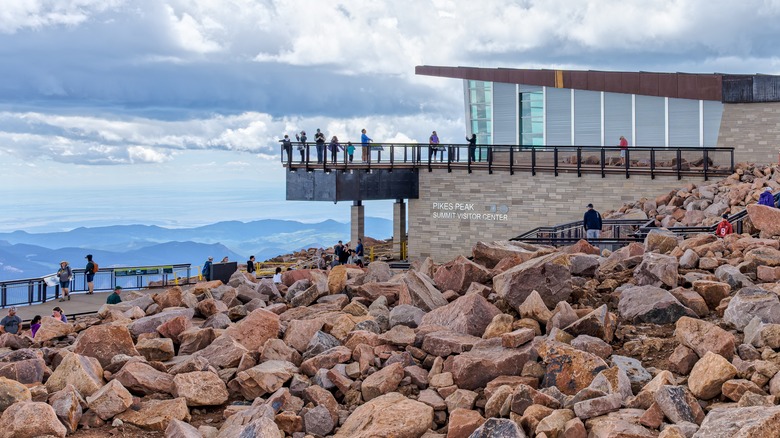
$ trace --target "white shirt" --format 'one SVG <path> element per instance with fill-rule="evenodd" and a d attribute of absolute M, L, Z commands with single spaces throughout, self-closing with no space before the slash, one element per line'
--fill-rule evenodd
<path fill-rule="evenodd" d="M 282 274 L 280 273 L 278 273 L 273 275 L 273 283 L 278 284 L 282 283 Z"/>

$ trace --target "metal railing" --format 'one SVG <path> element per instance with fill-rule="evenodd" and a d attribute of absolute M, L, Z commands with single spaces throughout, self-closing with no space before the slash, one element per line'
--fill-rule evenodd
<path fill-rule="evenodd" d="M 642 242 L 650 231 L 657 228 L 654 219 L 604 219 L 600 239 L 587 239 L 601 248 L 608 247 L 613 248 L 623 246 L 633 242 Z M 509 240 L 542 245 L 559 246 L 571 245 L 582 239 L 586 239 L 586 234 L 581 220 L 552 226 L 538 227 Z M 671 232 L 683 238 L 687 238 L 696 234 L 716 232 L 717 224 L 709 226 L 675 226 L 667 229 Z M 728 217 L 728 221 L 734 226 L 735 233 L 742 234 L 744 229 L 744 220 L 748 217 L 747 208 Z M 775 204 L 780 200 L 780 192 L 773 195 Z"/>
<path fill-rule="evenodd" d="M 186 283 L 191 279 L 191 264 L 177 264 L 176 265 L 154 266 L 100 268 L 93 279 L 94 291 L 112 291 L 117 285 L 125 289 L 141 289 L 158 285 L 165 287 L 175 284 L 181 284 L 180 277 Z M 59 285 L 53 287 L 47 286 L 44 278 L 48 276 L 5 281 L 0 281 L 0 308 L 12 306 L 30 305 L 58 299 L 61 293 Z M 73 274 L 69 286 L 69 293 L 82 293 L 87 291 L 85 269 L 72 269 Z"/>
<path fill-rule="evenodd" d="M 372 143 L 368 146 L 354 144 L 356 157 L 350 160 L 345 151 L 339 150 L 334 156 L 325 144 L 326 153 L 318 157 L 314 143 L 293 143 L 290 151 L 281 146 L 281 161 L 289 171 L 306 170 L 322 170 L 326 172 L 337 170 L 364 169 L 369 172 L 372 167 L 392 170 L 396 168 L 427 168 L 429 172 L 436 168 L 445 168 L 450 172 L 456 169 L 465 170 L 470 173 L 474 171 L 505 171 L 513 174 L 517 171 L 530 172 L 533 176 L 538 172 L 552 173 L 557 176 L 561 173 L 596 173 L 604 177 L 608 174 L 620 174 L 628 178 L 633 174 L 649 175 L 652 179 L 659 175 L 671 175 L 680 179 L 684 176 L 703 176 L 706 181 L 712 176 L 728 175 L 734 172 L 734 148 L 690 147 L 631 147 L 622 150 L 619 146 L 560 146 L 480 145 L 472 147 L 467 144 L 445 144 L 433 145 L 410 143 Z"/>

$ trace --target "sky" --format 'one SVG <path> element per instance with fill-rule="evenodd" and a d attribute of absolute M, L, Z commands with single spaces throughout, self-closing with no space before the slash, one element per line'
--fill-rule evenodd
<path fill-rule="evenodd" d="M 415 65 L 777 74 L 780 70 L 780 0 L 485 0 L 336 0 L 2 0 L 0 7 L 0 223 L 0 230 L 55 231 L 76 227 L 136 223 L 190 227 L 219 221 L 275 218 L 317 221 L 329 218 L 344 222 L 349 220 L 349 204 L 287 202 L 277 140 L 284 134 L 319 129 L 342 140 L 356 140 L 364 127 L 375 141 L 422 142 L 436 129 L 443 142 L 458 141 L 465 135 L 462 80 L 415 76 Z M 366 203 L 366 216 L 392 218 L 390 202 Z"/>

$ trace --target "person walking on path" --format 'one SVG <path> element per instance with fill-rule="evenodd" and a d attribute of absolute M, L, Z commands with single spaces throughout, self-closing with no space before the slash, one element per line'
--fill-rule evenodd
<path fill-rule="evenodd" d="M 361 237 L 357 239 L 357 245 L 355 249 L 355 255 L 357 259 L 363 261 L 364 253 L 364 248 Z"/>
<path fill-rule="evenodd" d="M 292 142 L 288 135 L 286 134 L 285 134 L 283 139 L 282 140 L 283 151 L 285 152 L 289 161 L 292 161 Z M 284 162 L 284 155 L 282 158 Z"/>
<path fill-rule="evenodd" d="M 206 281 L 210 281 L 211 279 L 211 266 L 213 262 L 213 257 L 208 257 L 208 260 L 205 262 L 202 270 L 201 273 L 203 277 Z"/>
<path fill-rule="evenodd" d="M 623 165 L 625 164 L 626 156 L 626 152 L 628 148 L 628 143 L 627 139 L 623 136 L 620 136 L 619 143 L 621 160 L 619 165 Z"/>
<path fill-rule="evenodd" d="M 469 145 L 468 148 L 469 159 L 472 163 L 476 161 L 476 143 L 477 139 L 476 134 L 472 133 L 471 137 L 466 136 L 466 139 Z"/>
<path fill-rule="evenodd" d="M 63 312 L 63 310 L 59 307 L 55 307 L 52 309 L 52 313 L 51 317 L 63 322 L 67 323 L 68 321 L 66 316 Z"/>
<path fill-rule="evenodd" d="M 305 158 L 305 151 L 307 147 L 307 137 L 305 131 L 302 130 L 299 134 L 296 134 L 296 139 L 299 143 L 298 147 L 297 148 L 300 154 L 301 159 L 300 162 L 304 164 Z"/>
<path fill-rule="evenodd" d="M 107 297 L 106 303 L 109 304 L 118 304 L 122 302 L 120 295 L 121 290 L 122 292 L 122 287 L 120 286 L 115 286 L 114 291 L 114 292 Z"/>
<path fill-rule="evenodd" d="M 434 162 L 436 160 L 437 152 L 439 151 L 439 147 L 440 141 L 436 132 L 437 131 L 433 131 L 431 136 L 429 138 L 429 161 L 431 157 Z M 442 157 L 443 159 L 443 152 Z"/>
<path fill-rule="evenodd" d="M 589 242 L 592 239 L 596 239 L 600 238 L 600 233 L 602 226 L 602 219 L 600 213 L 593 208 L 593 204 L 587 204 L 587 210 L 584 215 L 583 222 L 583 226 L 586 231 L 586 238 Z"/>
<path fill-rule="evenodd" d="M 766 187 L 764 191 L 760 195 L 758 202 L 759 205 L 764 205 L 770 207 L 775 207 L 774 196 L 770 187 Z"/>
<path fill-rule="evenodd" d="M 728 220 L 728 214 L 722 214 L 722 220 L 717 224 L 715 234 L 719 237 L 725 237 L 725 236 L 733 233 L 733 228 L 732 224 Z"/>
<path fill-rule="evenodd" d="M 317 156 L 317 163 L 322 164 L 325 154 L 325 135 L 321 132 L 319 128 L 315 132 L 315 137 Z"/>
<path fill-rule="evenodd" d="M 60 284 L 60 288 L 62 289 L 63 295 L 58 301 L 62 302 L 66 300 L 70 300 L 69 291 L 70 282 L 72 278 L 72 271 L 67 261 L 64 260 L 60 262 L 60 268 L 57 273 L 58 280 Z"/>
<path fill-rule="evenodd" d="M 369 143 L 373 142 L 373 140 L 367 136 L 367 132 L 365 128 L 360 132 L 362 132 L 361 136 L 362 156 L 362 162 L 367 163 L 369 159 L 370 153 L 369 147 L 370 147 Z"/>
<path fill-rule="evenodd" d="M 20 317 L 16 315 L 17 309 L 13 306 L 8 309 L 8 315 L 4 317 L 0 321 L 0 332 L 5 333 L 18 334 L 22 321 Z"/>
<path fill-rule="evenodd" d="M 337 164 L 337 154 L 339 150 L 343 150 L 344 148 L 339 144 L 337 136 L 333 136 L 329 144 L 328 148 L 330 149 L 331 155 L 331 160 L 333 164 Z"/>
<path fill-rule="evenodd" d="M 93 257 L 91 254 L 87 254 L 85 258 L 86 258 L 87 262 L 85 269 L 85 273 L 88 291 L 87 290 L 87 294 L 94 294 L 94 278 L 97 271 L 97 264 L 93 262 Z"/>
<path fill-rule="evenodd" d="M 253 255 L 252 254 L 247 262 L 247 273 L 252 274 L 254 274 L 256 270 L 255 267 L 255 256 Z"/>

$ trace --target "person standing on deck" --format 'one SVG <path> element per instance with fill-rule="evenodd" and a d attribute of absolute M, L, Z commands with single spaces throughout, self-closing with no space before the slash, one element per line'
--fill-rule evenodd
<path fill-rule="evenodd" d="M 473 132 L 471 137 L 466 137 L 466 139 L 469 145 L 468 148 L 469 158 L 471 162 L 477 161 L 476 160 L 475 156 L 476 148 L 476 142 L 477 138 L 475 132 L 474 134 Z"/>
<path fill-rule="evenodd" d="M 317 163 L 321 165 L 325 157 L 325 136 L 318 127 L 315 134 L 315 138 L 317 154 Z"/>
<path fill-rule="evenodd" d="M 628 143 L 627 139 L 623 136 L 620 136 L 619 142 L 621 159 L 619 165 L 624 165 L 625 163 L 626 152 L 628 148 Z"/>
<path fill-rule="evenodd" d="M 367 136 L 367 132 L 365 128 L 360 132 L 362 132 L 361 136 L 362 154 L 362 162 L 367 163 L 369 159 L 369 143 L 373 142 L 373 140 Z"/>
<path fill-rule="evenodd" d="M 433 131 L 431 136 L 429 138 L 429 159 L 436 160 L 437 152 L 439 151 L 439 147 L 440 141 L 436 132 L 437 131 Z M 442 153 L 442 159 L 443 157 L 443 151 Z"/>

